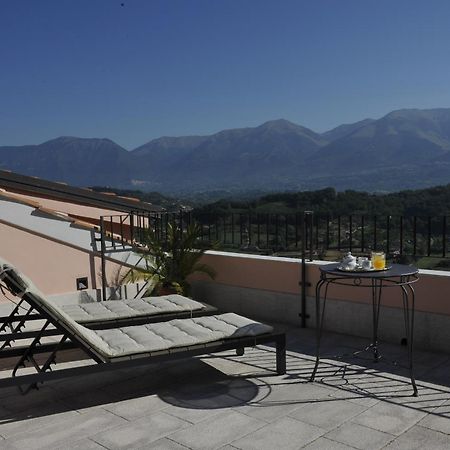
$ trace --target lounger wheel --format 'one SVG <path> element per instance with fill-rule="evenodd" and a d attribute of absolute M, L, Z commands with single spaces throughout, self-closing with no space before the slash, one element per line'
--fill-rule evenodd
<path fill-rule="evenodd" d="M 240 348 L 236 349 L 236 355 L 239 356 L 243 356 L 245 352 L 245 349 L 243 348 Z"/>

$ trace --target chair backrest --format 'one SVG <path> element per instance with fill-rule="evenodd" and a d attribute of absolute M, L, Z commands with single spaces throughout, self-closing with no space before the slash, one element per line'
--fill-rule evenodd
<path fill-rule="evenodd" d="M 109 346 L 93 331 L 79 324 L 67 314 L 56 304 L 47 299 L 45 295 L 35 286 L 31 280 L 4 259 L 0 258 L 0 278 L 14 295 L 23 298 L 32 306 L 45 316 L 55 327 L 66 334 L 73 340 L 77 341 L 84 350 L 104 360 L 110 352 Z"/>

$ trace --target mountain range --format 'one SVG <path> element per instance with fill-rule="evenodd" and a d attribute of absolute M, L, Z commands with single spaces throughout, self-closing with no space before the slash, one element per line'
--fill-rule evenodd
<path fill-rule="evenodd" d="M 38 145 L 0 146 L 0 169 L 7 170 L 79 186 L 108 186 L 181 195 L 217 190 L 233 193 L 251 190 L 268 191 L 317 189 L 330 186 L 339 190 L 348 189 L 375 191 L 389 191 L 427 187 L 450 182 L 450 109 L 407 109 L 394 111 L 377 120 L 367 119 L 351 124 L 342 125 L 321 134 L 283 119 L 270 121 L 256 127 L 225 130 L 208 136 L 161 137 L 129 151 L 108 139 L 91 139 L 71 137 L 60 137 Z"/>

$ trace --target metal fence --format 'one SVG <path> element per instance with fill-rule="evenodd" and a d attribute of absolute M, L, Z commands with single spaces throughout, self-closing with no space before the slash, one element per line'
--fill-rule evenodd
<path fill-rule="evenodd" d="M 308 284 L 306 277 L 306 259 L 338 259 L 337 253 L 350 251 L 356 254 L 367 254 L 372 250 L 382 250 L 399 261 L 404 257 L 409 256 L 414 258 L 433 257 L 444 259 L 449 256 L 448 241 L 447 216 L 435 217 L 403 216 L 325 215 L 315 215 L 311 210 L 293 214 L 268 214 L 235 213 L 219 215 L 187 213 L 182 211 L 178 213 L 168 213 L 162 214 L 135 212 L 127 214 L 101 217 L 100 224 L 101 231 L 102 281 L 103 298 L 106 299 L 106 255 L 116 252 L 127 251 L 146 243 L 146 234 L 150 229 L 162 242 L 168 239 L 168 225 L 173 224 L 180 233 L 192 223 L 198 224 L 201 230 L 200 237 L 202 245 L 215 245 L 224 250 L 261 254 L 298 257 L 302 260 L 299 285 L 301 289 L 301 311 L 300 315 L 302 326 L 306 326 L 306 288 Z"/>
<path fill-rule="evenodd" d="M 184 212 L 159 214 L 135 212 L 129 214 L 101 217 L 102 235 L 105 242 L 110 242 L 109 251 L 117 249 L 124 244 L 139 243 L 145 240 L 146 229 L 151 228 L 161 240 L 167 239 L 167 228 L 169 223 L 174 223 L 181 231 L 192 223 L 197 223 L 201 228 L 201 240 L 205 243 L 217 243 L 220 248 L 267 254 L 286 253 L 298 253 L 303 247 L 317 258 L 325 257 L 327 252 L 350 252 L 363 254 L 375 250 L 383 250 L 389 255 L 402 255 L 414 257 L 428 257 L 447 258 L 449 254 L 448 241 L 448 223 L 447 216 L 432 217 L 410 216 L 371 216 L 359 215 L 333 216 L 316 215 L 310 211 L 292 214 L 269 214 L 233 213 L 224 215 L 188 213 Z M 114 236 L 114 240 L 109 239 L 110 234 Z"/>
<path fill-rule="evenodd" d="M 224 216 L 203 215 L 194 217 L 195 221 L 203 227 L 205 240 L 218 240 L 222 246 L 275 253 L 280 252 L 296 252 L 302 247 L 302 236 L 306 237 L 305 246 L 319 258 L 329 251 L 364 253 L 374 250 L 382 250 L 391 255 L 402 255 L 416 257 L 435 257 L 446 258 L 449 254 L 447 234 L 448 234 L 447 216 L 433 217 L 407 216 L 366 216 L 362 215 L 332 216 L 314 215 L 311 211 L 297 214 L 231 214 Z"/>

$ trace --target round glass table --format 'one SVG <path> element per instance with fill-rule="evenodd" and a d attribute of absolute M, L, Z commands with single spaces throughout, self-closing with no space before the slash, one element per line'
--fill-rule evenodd
<path fill-rule="evenodd" d="M 320 347 L 323 328 L 328 289 L 330 284 L 367 288 L 371 290 L 373 328 L 372 333 L 372 343 L 366 348 L 372 350 L 374 361 L 378 361 L 380 357 L 378 346 L 378 327 L 382 292 L 383 288 L 397 287 L 400 291 L 403 307 L 408 353 L 410 379 L 413 390 L 413 396 L 417 396 L 418 392 L 413 372 L 413 341 L 414 323 L 415 295 L 413 284 L 418 281 L 418 269 L 412 266 L 397 264 L 388 265 L 385 270 L 375 271 L 349 271 L 340 269 L 341 263 L 333 263 L 320 266 L 320 278 L 316 285 L 315 295 L 316 299 L 316 362 L 309 381 L 314 381 L 320 361 Z M 324 300 L 320 308 L 321 299 Z"/>

